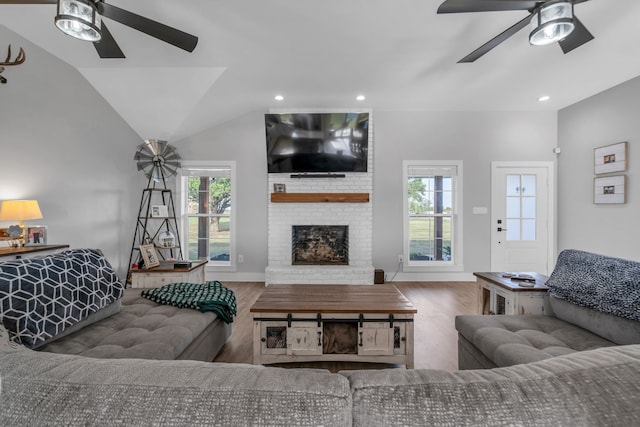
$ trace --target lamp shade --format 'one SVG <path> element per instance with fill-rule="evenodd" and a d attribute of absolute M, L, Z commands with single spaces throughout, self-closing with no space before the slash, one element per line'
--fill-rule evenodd
<path fill-rule="evenodd" d="M 0 220 L 7 221 L 11 221 L 15 220 L 19 221 L 21 227 L 23 225 L 23 221 L 26 220 L 39 219 L 43 217 L 37 200 L 4 200 L 0 206 Z"/>
<path fill-rule="evenodd" d="M 99 41 L 101 38 L 100 28 L 101 24 L 101 18 L 94 5 L 90 0 L 58 0 L 58 12 L 55 21 L 56 26 L 64 33 L 78 39 L 93 42 Z"/>
<path fill-rule="evenodd" d="M 531 30 L 529 40 L 532 45 L 547 45 L 561 40 L 565 38 L 573 31 L 574 27 L 573 2 L 565 0 L 558 0 L 556 1 L 549 1 L 543 4 L 534 14 L 531 20 Z"/>

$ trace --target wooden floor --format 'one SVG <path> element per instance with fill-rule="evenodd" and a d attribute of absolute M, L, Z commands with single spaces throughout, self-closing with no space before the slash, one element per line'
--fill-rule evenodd
<path fill-rule="evenodd" d="M 461 314 L 475 314 L 477 305 L 476 282 L 393 282 L 395 286 L 414 304 L 418 311 L 414 318 L 415 351 L 415 369 L 438 369 L 452 371 L 457 370 L 457 335 L 454 325 L 455 316 Z M 252 348 L 253 328 L 250 308 L 264 290 L 264 282 L 225 282 L 225 285 L 235 292 L 238 305 L 238 314 L 233 323 L 232 335 L 216 358 L 215 362 L 252 363 L 253 352 Z M 328 369 L 334 371 L 352 369 L 376 369 L 390 367 L 389 365 L 360 363 L 336 362 L 314 362 L 276 365 L 287 367 L 312 367 Z M 391 286 L 389 284 L 373 286 Z"/>

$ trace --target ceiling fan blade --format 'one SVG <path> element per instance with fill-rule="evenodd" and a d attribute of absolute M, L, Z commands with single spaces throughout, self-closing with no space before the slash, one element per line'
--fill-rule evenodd
<path fill-rule="evenodd" d="M 112 19 L 118 22 L 187 51 L 192 52 L 195 48 L 199 39 L 192 35 L 152 20 L 117 7 L 100 1 L 96 6 L 100 14 L 105 17 Z"/>
<path fill-rule="evenodd" d="M 532 11 L 538 4 L 545 2 L 541 0 L 446 0 L 438 7 L 437 14 L 450 13 L 478 12 L 495 11 L 520 10 Z"/>
<path fill-rule="evenodd" d="M 457 62 L 460 63 L 464 63 L 473 62 L 497 46 L 522 29 L 529 25 L 531 19 L 531 15 L 529 15 L 483 45 Z"/>
<path fill-rule="evenodd" d="M 565 54 L 590 41 L 594 39 L 594 37 L 587 29 L 578 18 L 574 16 L 574 30 L 564 39 L 558 42 L 560 46 Z"/>
<path fill-rule="evenodd" d="M 100 57 L 101 58 L 125 58 L 124 54 L 103 21 L 101 23 L 101 40 L 93 43 L 94 46 Z"/>

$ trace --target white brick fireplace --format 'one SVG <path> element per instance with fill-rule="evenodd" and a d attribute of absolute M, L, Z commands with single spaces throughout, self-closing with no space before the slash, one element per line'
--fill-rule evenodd
<path fill-rule="evenodd" d="M 346 178 L 291 178 L 289 174 L 268 174 L 268 265 L 265 271 L 265 284 L 373 284 L 374 268 L 372 264 L 372 252 L 373 216 L 372 212 L 373 168 L 373 114 L 369 111 L 368 169 L 367 173 L 346 173 Z M 333 225 L 348 226 L 349 232 L 349 265 L 292 265 L 292 229 L 293 225 Z M 286 193 L 365 193 L 369 195 L 369 202 L 354 202 L 273 203 L 270 199 L 276 183 L 286 184 Z"/>

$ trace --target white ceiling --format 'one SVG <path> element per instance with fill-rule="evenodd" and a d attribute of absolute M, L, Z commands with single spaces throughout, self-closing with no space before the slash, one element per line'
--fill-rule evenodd
<path fill-rule="evenodd" d="M 483 57 L 471 64 L 456 64 L 458 60 L 528 14 L 522 11 L 436 15 L 441 0 L 175 0 L 106 0 L 112 4 L 198 36 L 199 44 L 191 54 L 105 18 L 107 25 L 127 57 L 123 59 L 100 59 L 91 44 L 67 37 L 54 27 L 55 5 L 0 5 L 0 23 L 78 69 L 143 139 L 154 138 L 176 141 L 250 111 L 274 108 L 370 108 L 382 110 L 558 110 L 640 74 L 640 0 L 592 0 L 575 6 L 576 14 L 596 38 L 565 56 L 557 45 L 538 47 L 529 46 L 526 28 Z M 544 104 L 536 100 L 542 93 L 553 98 Z M 286 100 L 276 103 L 274 95 L 282 94 Z M 363 103 L 355 100 L 357 94 L 367 95 Z"/>

